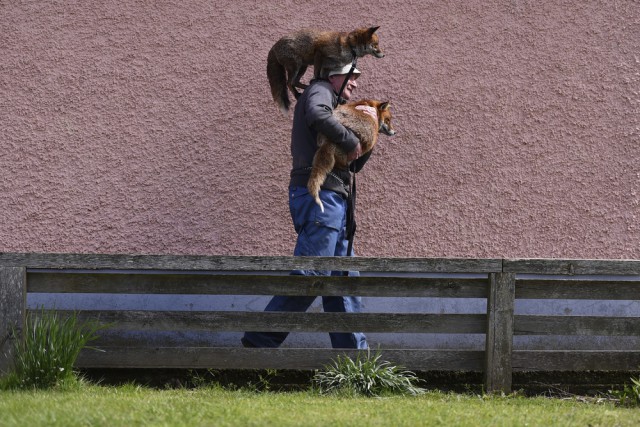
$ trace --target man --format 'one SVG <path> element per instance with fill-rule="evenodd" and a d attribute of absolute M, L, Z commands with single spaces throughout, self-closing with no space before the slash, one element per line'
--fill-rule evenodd
<path fill-rule="evenodd" d="M 327 79 L 314 79 L 297 101 L 294 113 L 291 142 L 292 166 L 289 194 L 290 213 L 298 236 L 294 256 L 347 256 L 347 208 L 351 175 L 349 171 L 334 169 L 327 177 L 319 195 L 325 207 L 324 213 L 308 193 L 307 186 L 313 158 L 317 147 L 317 136 L 319 131 L 344 149 L 356 172 L 362 168 L 372 152 L 363 155 L 359 140 L 353 132 L 343 126 L 331 115 L 339 100 L 339 93 L 351 67 L 349 63 L 344 67 L 329 71 Z M 264 311 L 280 311 L 305 312 L 315 300 L 315 296 L 274 296 Z M 288 337 L 288 332 L 246 332 L 241 340 L 244 347 L 277 347 Z M 359 312 L 361 307 L 360 297 L 334 297 L 323 297 L 323 307 L 326 312 Z M 332 347 L 364 349 L 368 348 L 365 335 L 361 333 L 330 333 Z M 340 97 L 348 101 L 358 86 L 356 82 L 361 72 L 355 68 Z M 342 271 L 298 271 L 290 273 L 296 275 L 345 275 Z M 359 275 L 356 271 L 348 275 Z M 348 255 L 353 257 L 353 250 Z"/>

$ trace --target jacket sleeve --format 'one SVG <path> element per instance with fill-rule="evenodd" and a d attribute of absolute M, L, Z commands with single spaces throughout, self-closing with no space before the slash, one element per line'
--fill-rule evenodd
<path fill-rule="evenodd" d="M 306 105 L 306 114 L 307 124 L 316 131 L 325 135 L 331 141 L 339 146 L 346 153 L 353 151 L 356 147 L 359 141 L 355 134 L 336 120 L 332 115 L 333 95 L 331 91 L 325 87 L 318 85 L 317 89 L 310 93 Z"/>

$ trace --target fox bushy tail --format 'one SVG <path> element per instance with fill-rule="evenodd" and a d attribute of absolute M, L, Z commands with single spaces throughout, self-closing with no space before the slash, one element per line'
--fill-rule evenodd
<path fill-rule="evenodd" d="M 307 186 L 309 192 L 319 206 L 322 212 L 324 213 L 324 207 L 322 202 L 319 196 L 321 186 L 327 176 L 322 173 L 323 172 L 313 168 Z"/>
<path fill-rule="evenodd" d="M 287 80 L 285 68 L 281 65 L 277 59 L 274 49 L 272 48 L 269 52 L 267 60 L 267 74 L 273 99 L 283 113 L 286 114 L 289 109 L 290 103 L 289 97 L 287 91 Z"/>
<path fill-rule="evenodd" d="M 309 179 L 307 184 L 307 188 L 317 204 L 320 206 L 322 212 L 324 212 L 324 207 L 319 195 L 321 187 L 330 171 L 335 167 L 335 157 L 336 145 L 330 142 L 321 134 L 319 137 L 319 147 L 314 156 L 312 164 L 312 168 Z"/>

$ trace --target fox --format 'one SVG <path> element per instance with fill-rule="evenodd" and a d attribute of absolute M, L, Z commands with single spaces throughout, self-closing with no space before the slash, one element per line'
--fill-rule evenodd
<path fill-rule="evenodd" d="M 391 123 L 392 116 L 389 102 L 365 99 L 358 101 L 340 105 L 333 111 L 333 116 L 342 124 L 353 131 L 360 141 L 362 148 L 362 154 L 371 151 L 377 142 L 379 131 L 391 137 L 397 133 Z M 307 186 L 309 192 L 324 213 L 324 207 L 319 195 L 320 189 L 330 171 L 336 167 L 343 169 L 348 167 L 347 154 L 337 145 L 333 143 L 324 135 L 320 133 L 317 139 L 318 148 L 312 161 L 312 167 Z M 378 118 L 377 122 L 372 116 L 358 109 L 362 106 L 376 108 Z"/>
<path fill-rule="evenodd" d="M 269 51 L 267 61 L 267 75 L 273 99 L 284 115 L 290 108 L 290 102 L 287 87 L 297 100 L 300 95 L 296 88 L 306 89 L 307 85 L 300 82 L 309 65 L 314 65 L 314 78 L 325 78 L 328 70 L 344 66 L 352 62 L 355 57 L 362 57 L 369 54 L 379 58 L 385 57 L 379 46 L 379 38 L 375 33 L 380 26 L 367 28 L 363 27 L 350 32 L 325 31 L 309 29 L 299 30 L 278 40 Z"/>

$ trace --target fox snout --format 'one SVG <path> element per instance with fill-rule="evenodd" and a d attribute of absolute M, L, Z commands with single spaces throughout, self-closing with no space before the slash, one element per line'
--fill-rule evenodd
<path fill-rule="evenodd" d="M 396 134 L 396 132 L 391 126 L 386 124 L 387 123 L 382 123 L 381 127 L 381 131 L 384 133 L 389 136 L 392 136 Z"/>
<path fill-rule="evenodd" d="M 374 38 L 368 45 L 367 47 L 367 51 L 374 56 L 378 58 L 382 58 L 385 56 L 383 51 L 381 50 L 377 41 L 378 40 Z"/>

